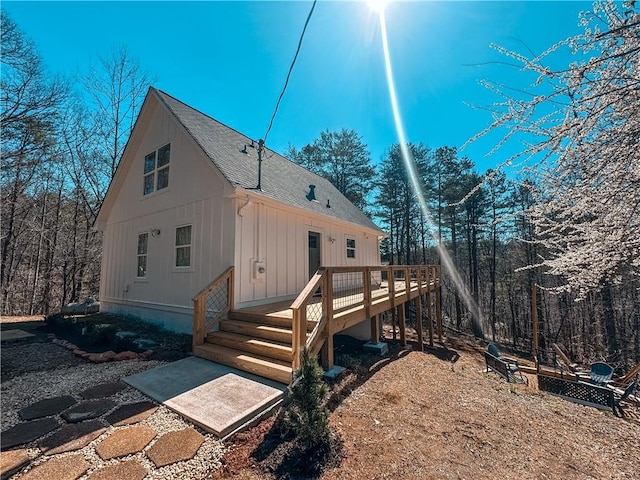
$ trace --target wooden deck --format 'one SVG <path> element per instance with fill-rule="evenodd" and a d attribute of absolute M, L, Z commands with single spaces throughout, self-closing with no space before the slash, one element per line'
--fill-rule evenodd
<path fill-rule="evenodd" d="M 394 307 L 415 299 L 422 293 L 433 292 L 436 287 L 433 281 L 429 286 L 424 281 L 421 289 L 417 282 L 411 282 L 408 297 L 404 282 L 395 282 L 394 294 L 390 296 L 387 282 L 383 282 L 379 288 L 371 291 L 371 306 L 370 315 L 376 315 L 390 310 Z M 366 319 L 365 312 L 364 293 L 351 294 L 347 293 L 343 294 L 337 293 L 333 299 L 333 315 L 335 327 L 334 333 L 338 333 L 343 330 Z M 234 310 L 237 314 L 258 316 L 266 318 L 293 320 L 292 300 L 273 302 Z M 315 296 L 306 306 L 307 313 L 306 317 L 308 321 L 316 321 L 312 319 L 323 299 Z"/>
<path fill-rule="evenodd" d="M 440 307 L 440 271 L 438 266 L 416 266 L 332 267 L 320 269 L 294 301 L 283 301 L 239 309 L 233 309 L 233 269 L 229 270 L 194 298 L 194 354 L 221 363 L 286 383 L 291 382 L 291 374 L 298 367 L 301 350 L 305 347 L 315 353 L 322 353 L 322 365 L 329 370 L 333 365 L 333 335 L 361 322 L 370 320 L 372 342 L 379 341 L 381 332 L 378 315 L 391 310 L 398 321 L 401 342 L 405 343 L 405 309 L 401 307 L 408 302 L 415 302 L 417 317 L 421 319 L 426 312 L 430 343 L 433 344 L 434 322 L 438 333 L 442 335 Z M 423 337 L 423 325 L 421 321 L 417 323 L 418 337 Z M 225 294 L 226 302 L 220 303 L 220 288 Z"/>

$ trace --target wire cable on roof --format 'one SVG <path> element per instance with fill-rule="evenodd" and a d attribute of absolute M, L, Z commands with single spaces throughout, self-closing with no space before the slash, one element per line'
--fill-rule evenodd
<path fill-rule="evenodd" d="M 264 142 L 266 145 L 267 138 L 269 133 L 271 129 L 281 101 L 287 88 L 291 74 L 297 59 L 298 55 L 300 51 L 303 39 L 308 25 L 314 10 L 317 0 L 314 0 L 304 25 L 297 47 L 296 51 L 288 72 L 283 88 L 278 99 L 272 116 L 267 130 L 264 136 Z"/>

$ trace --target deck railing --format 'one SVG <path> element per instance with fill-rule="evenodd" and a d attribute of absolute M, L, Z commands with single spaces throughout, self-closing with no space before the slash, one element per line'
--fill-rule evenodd
<path fill-rule="evenodd" d="M 438 331 L 441 335 L 440 300 L 439 296 L 440 280 L 440 267 L 436 265 L 396 265 L 390 266 L 344 267 L 327 267 L 319 269 L 295 300 L 290 307 L 293 313 L 292 331 L 293 369 L 299 368 L 300 354 L 305 345 L 312 353 L 323 352 L 322 364 L 329 369 L 333 366 L 333 334 L 353 324 L 371 318 L 372 339 L 380 339 L 379 325 L 376 315 L 426 294 L 435 294 L 433 301 L 429 298 L 426 304 L 430 337 L 433 338 L 433 323 L 431 319 L 436 318 Z M 422 339 L 422 301 L 417 301 L 416 305 L 417 323 L 417 335 Z M 397 309 L 400 316 L 400 340 L 406 342 L 404 326 L 404 309 Z M 326 348 L 321 348 L 327 342 Z"/>
<path fill-rule="evenodd" d="M 228 312 L 233 309 L 234 303 L 234 294 L 233 290 L 234 278 L 234 268 L 230 266 L 227 270 L 214 280 L 193 298 L 194 308 L 193 343 L 194 347 L 203 344 L 208 333 L 213 330 L 221 318 Z"/>

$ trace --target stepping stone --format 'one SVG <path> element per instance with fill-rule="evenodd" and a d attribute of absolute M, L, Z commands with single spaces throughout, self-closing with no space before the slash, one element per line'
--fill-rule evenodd
<path fill-rule="evenodd" d="M 193 458 L 204 441 L 204 436 L 192 428 L 187 428 L 182 430 L 170 432 L 164 435 L 147 451 L 147 455 L 158 468 L 181 461 L 189 460 Z"/>
<path fill-rule="evenodd" d="M 18 424 L 2 432 L 0 436 L 0 448 L 4 450 L 11 447 L 28 443 L 39 438 L 57 428 L 61 424 L 54 418 L 48 417 L 42 419 L 30 421 Z"/>
<path fill-rule="evenodd" d="M 124 462 L 120 462 L 100 469 L 92 473 L 87 480 L 120 480 L 124 479 L 131 480 L 142 480 L 147 475 L 147 471 L 139 461 L 133 459 Z"/>
<path fill-rule="evenodd" d="M 59 457 L 48 460 L 34 468 L 21 477 L 20 480 L 41 480 L 45 479 L 66 480 L 76 480 L 86 473 L 90 466 L 82 454 L 74 454 L 74 455 Z"/>
<path fill-rule="evenodd" d="M 102 415 L 113 408 L 116 404 L 113 400 L 107 399 L 99 399 L 97 400 L 91 400 L 83 402 L 63 412 L 61 415 L 63 419 L 70 423 L 76 423 L 91 419 L 96 418 Z"/>
<path fill-rule="evenodd" d="M 29 459 L 26 449 L 19 449 L 17 450 L 13 450 L 0 452 L 0 475 L 3 479 L 16 472 L 29 463 Z"/>
<path fill-rule="evenodd" d="M 157 410 L 158 406 L 151 402 L 146 401 L 136 403 L 121 405 L 104 418 L 110 424 L 117 427 L 137 423 L 143 421 L 153 414 Z"/>
<path fill-rule="evenodd" d="M 83 391 L 78 394 L 83 398 L 88 400 L 91 399 L 95 399 L 107 397 L 119 392 L 126 388 L 128 386 L 126 384 L 119 382 L 112 382 L 98 385 L 87 389 Z"/>
<path fill-rule="evenodd" d="M 49 416 L 58 414 L 71 406 L 76 404 L 77 402 L 72 396 L 67 395 L 65 396 L 55 397 L 42 400 L 24 408 L 18 412 L 20 417 L 24 420 L 31 420 L 37 418 Z"/>
<path fill-rule="evenodd" d="M 96 446 L 96 451 L 103 460 L 107 460 L 131 454 L 137 453 L 143 450 L 156 435 L 156 432 L 151 427 L 144 425 L 139 425 L 118 430 L 114 432 Z"/>
<path fill-rule="evenodd" d="M 65 452 L 77 450 L 84 447 L 103 433 L 106 429 L 99 420 L 90 420 L 90 421 L 66 425 L 57 432 L 41 441 L 38 445 L 46 455 L 52 455 Z"/>

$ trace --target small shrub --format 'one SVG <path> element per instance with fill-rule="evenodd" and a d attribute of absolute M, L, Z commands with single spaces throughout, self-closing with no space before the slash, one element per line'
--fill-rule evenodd
<path fill-rule="evenodd" d="M 116 326 L 108 324 L 98 324 L 93 326 L 93 327 L 89 334 L 88 341 L 91 345 L 98 346 L 112 343 L 115 339 L 115 336 L 118 330 Z"/>
<path fill-rule="evenodd" d="M 116 337 L 115 340 L 114 350 L 117 352 L 130 351 L 136 351 L 137 347 L 133 341 L 130 337 Z"/>
<path fill-rule="evenodd" d="M 62 314 L 52 314 L 54 315 L 49 315 L 44 318 L 45 323 L 50 326 L 54 328 L 67 328 L 70 326 L 70 322 L 66 320 Z"/>
<path fill-rule="evenodd" d="M 322 369 L 318 364 L 316 356 L 311 354 L 305 347 L 301 355 L 301 365 L 294 375 L 294 381 L 290 389 L 290 404 L 285 416 L 285 424 L 292 430 L 307 449 L 328 444 L 330 439 L 329 412 L 325 404 L 328 388 L 322 377 L 323 373 Z"/>

